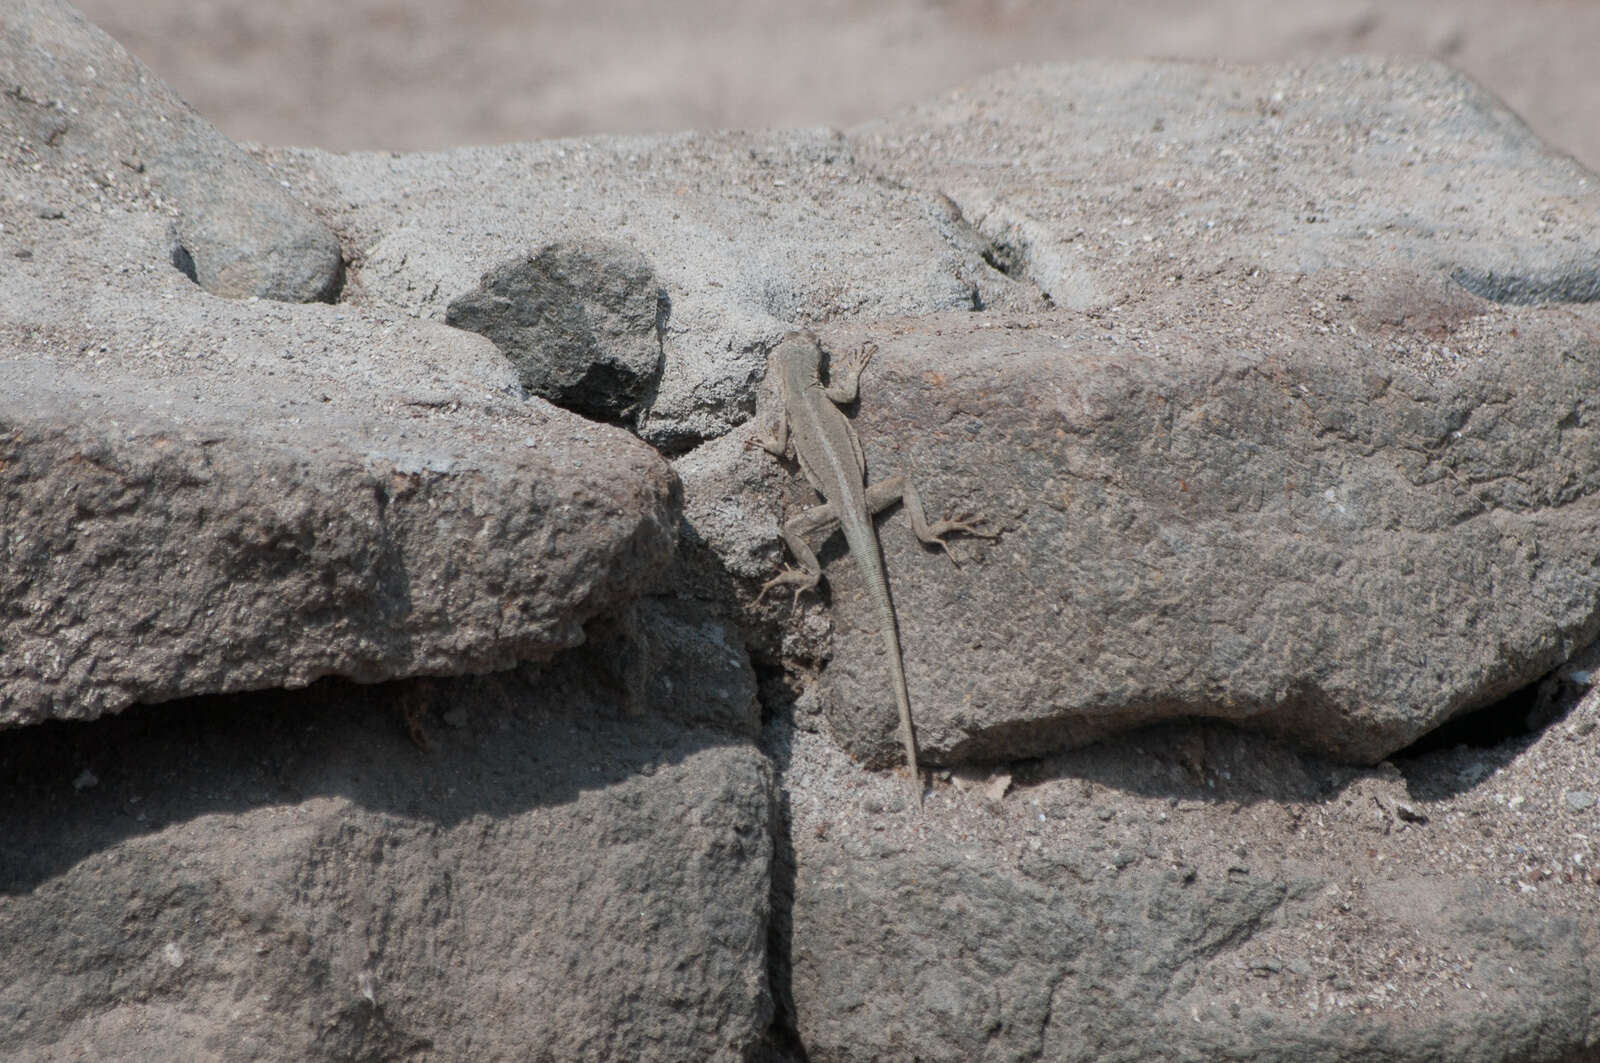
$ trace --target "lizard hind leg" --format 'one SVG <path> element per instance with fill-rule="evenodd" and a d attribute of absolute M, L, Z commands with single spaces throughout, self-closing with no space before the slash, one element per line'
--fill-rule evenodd
<path fill-rule="evenodd" d="M 822 567 L 815 553 L 806 542 L 804 536 L 837 520 L 836 510 L 825 504 L 806 511 L 779 528 L 779 533 L 782 540 L 799 563 L 799 567 L 787 568 L 764 584 L 756 600 L 758 605 L 775 586 L 794 586 L 793 606 L 797 608 L 800 594 L 817 587 L 822 577 Z"/>
<path fill-rule="evenodd" d="M 789 585 L 794 585 L 792 608 L 797 608 L 800 595 L 806 591 L 815 589 L 819 581 L 818 576 L 796 568 L 788 568 L 764 583 L 754 602 L 758 606 L 774 587 Z"/>
<path fill-rule="evenodd" d="M 943 536 L 958 532 L 980 538 L 995 539 L 1000 532 L 988 530 L 980 523 L 962 520 L 944 519 L 933 522 L 928 520 L 919 494 L 914 486 L 904 474 L 898 474 L 870 486 L 867 490 L 867 500 L 870 510 L 876 513 L 898 501 L 902 503 L 918 539 L 925 544 L 939 546 L 952 561 L 956 563 Z"/>

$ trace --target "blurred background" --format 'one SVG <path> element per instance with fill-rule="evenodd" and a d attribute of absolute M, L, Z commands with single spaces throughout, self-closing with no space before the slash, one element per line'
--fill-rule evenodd
<path fill-rule="evenodd" d="M 1356 53 L 1429 55 L 1462 69 L 1501 97 L 1548 141 L 1600 170 L 1600 0 L 1077 0 L 682 0 L 204 0 L 75 0 L 79 8 L 136 54 L 225 132 L 240 140 L 330 148 L 412 150 L 584 134 L 851 124 L 933 96 L 1012 63 L 1095 57 L 1158 57 L 1274 61 Z"/>

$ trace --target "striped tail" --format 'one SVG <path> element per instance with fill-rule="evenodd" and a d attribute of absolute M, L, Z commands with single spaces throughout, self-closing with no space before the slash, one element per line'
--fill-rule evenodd
<path fill-rule="evenodd" d="M 875 537 L 869 529 L 863 543 L 846 528 L 846 538 L 857 557 L 866 583 L 876 605 L 888 659 L 899 715 L 899 720 L 906 760 L 917 805 L 921 809 L 923 801 L 923 782 L 920 772 L 914 724 L 912 718 L 896 617 L 888 586 L 880 549 Z"/>

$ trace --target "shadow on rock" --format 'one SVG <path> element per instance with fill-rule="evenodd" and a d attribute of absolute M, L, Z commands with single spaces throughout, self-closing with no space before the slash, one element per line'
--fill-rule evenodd
<path fill-rule="evenodd" d="M 757 748 L 722 733 L 614 710 L 580 669 L 558 663 L 544 674 L 403 682 L 367 687 L 326 680 L 305 690 L 190 699 L 84 724 L 49 724 L 0 735 L 0 775 L 7 793 L 0 819 L 0 1018 L 0 1057 L 39 1059 L 401 1059 L 432 1051 L 440 1058 L 746 1059 L 772 1022 L 767 966 L 773 774 Z"/>
<path fill-rule="evenodd" d="M 0 772 L 8 792 L 0 876 L 0 893 L 29 890 L 92 854 L 124 840 L 205 816 L 298 804 L 315 798 L 344 797 L 368 810 L 449 829 L 478 815 L 494 818 L 572 801 L 578 796 L 683 761 L 699 750 L 732 742 L 717 732 L 564 704 L 559 693 L 542 691 L 518 672 L 485 677 L 411 680 L 364 686 L 330 678 L 302 691 L 277 690 L 185 699 L 87 723 L 57 722 L 0 734 Z"/>

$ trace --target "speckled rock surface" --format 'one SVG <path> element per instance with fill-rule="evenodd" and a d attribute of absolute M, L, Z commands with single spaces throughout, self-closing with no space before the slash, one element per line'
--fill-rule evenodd
<path fill-rule="evenodd" d="M 998 543 L 958 542 L 959 569 L 915 543 L 894 514 L 880 521 L 921 741 L 932 763 L 1030 757 L 1159 719 L 1220 716 L 1338 757 L 1376 762 L 1453 716 L 1539 679 L 1600 631 L 1600 439 L 1594 429 L 1600 374 L 1600 182 L 1566 158 L 1544 151 L 1499 105 L 1441 67 L 1342 63 L 1254 72 L 1181 64 L 1105 64 L 1015 71 L 969 93 L 851 132 L 856 163 L 917 192 L 938 189 L 985 259 L 1041 294 L 1030 309 L 830 323 L 821 333 L 837 352 L 869 339 L 880 344 L 856 417 L 872 478 L 909 472 L 934 511 L 982 512 L 1005 531 Z M 785 625 L 783 654 L 807 662 L 830 660 L 821 680 L 830 730 L 851 754 L 877 765 L 898 761 L 895 720 L 873 614 L 849 560 L 834 550 L 831 594 Z M 760 514 L 753 496 L 783 487 L 772 521 L 815 500 L 805 483 L 731 444 L 685 462 L 691 522 L 741 578 L 772 573 L 778 553 L 721 513 Z"/>
<path fill-rule="evenodd" d="M 158 714 L 0 733 L 17 778 L 0 918 L 34 929 L 0 1011 L 16 1051 L 295 1058 L 981 1058 L 1585 1061 L 1597 1055 L 1592 667 L 1574 656 L 1600 630 L 1596 179 L 1540 145 L 1494 101 L 1437 65 L 1361 61 L 1288 69 L 1126 62 L 1026 69 L 854 130 L 600 138 L 406 156 L 263 151 L 257 161 L 341 232 L 352 267 L 338 306 L 296 307 L 209 297 L 161 257 L 172 219 L 150 185 L 114 181 L 6 142 L 0 425 L 0 543 L 5 722 L 88 715 L 202 690 L 495 668 L 590 644 L 523 678 L 239 697 L 236 716 L 161 732 Z M 914 544 L 893 512 L 880 522 L 916 714 L 936 779 L 920 817 L 892 774 L 895 720 L 868 608 L 835 542 L 822 598 L 750 610 L 753 589 L 778 566 L 777 520 L 816 501 L 798 476 L 747 448 L 766 346 L 793 326 L 814 326 L 832 350 L 879 343 L 856 416 L 873 478 L 907 472 L 935 514 L 983 512 L 1002 538 L 952 543 L 959 565 Z M 596 234 L 653 264 L 668 303 L 659 384 L 638 393 L 641 442 L 528 399 L 489 342 L 442 326 L 449 305 L 497 264 Z M 1529 715 L 1557 727 L 1398 755 L 1408 741 L 1557 669 Z M 749 741 L 758 681 L 779 788 Z"/>
<path fill-rule="evenodd" d="M 168 229 L 139 248 L 149 261 L 174 262 L 209 292 L 226 297 L 258 297 L 297 302 L 334 299 L 344 276 L 340 246 L 333 232 L 278 184 L 270 173 L 214 128 L 118 44 L 61 0 L 13 0 L 6 9 L 6 32 L 0 36 L 0 79 L 8 88 L 0 102 L 0 130 L 6 133 L 8 163 L 55 175 L 62 183 L 90 182 L 106 187 L 141 189 L 170 220 Z"/>
<path fill-rule="evenodd" d="M 6 140 L 0 178 L 6 296 L 0 317 L 0 727 L 55 717 L 88 718 L 129 705 L 206 692 L 304 684 L 326 674 L 361 679 L 484 671 L 544 657 L 581 642 L 583 623 L 636 597 L 670 556 L 677 532 L 678 486 L 667 464 L 636 439 L 524 397 L 509 364 L 480 336 L 371 309 L 217 298 L 201 290 L 159 253 L 170 221 L 151 188 L 138 182 L 97 182 L 92 173 L 28 140 Z"/>
<path fill-rule="evenodd" d="M 532 686 L 515 676 L 358 686 L 328 682 L 303 691 L 195 699 L 108 720 L 0 732 L 0 759 L 9 794 L 0 818 L 0 1054 L 12 1060 L 277 1061 L 516 1059 L 746 1060 L 773 1014 L 766 970 L 773 773 L 750 744 L 650 718 L 624 718 L 555 674 Z M 399 708 L 427 733 L 427 752 L 407 741 Z"/>
<path fill-rule="evenodd" d="M 1369 769 L 1343 767 L 1225 727 L 1166 725 L 1041 761 L 940 774 L 920 814 L 908 802 L 902 779 L 866 776 L 815 733 L 776 743 L 789 797 L 789 855 L 777 878 L 794 900 L 779 905 L 779 927 L 792 964 L 775 983 L 784 1012 L 812 1061 L 919 1059 L 1206 1060 L 1569 1063 L 1600 1057 L 1596 812 L 1568 808 L 1564 788 L 1598 770 L 1593 744 L 1578 720 L 1490 749 L 1457 746 Z"/>

